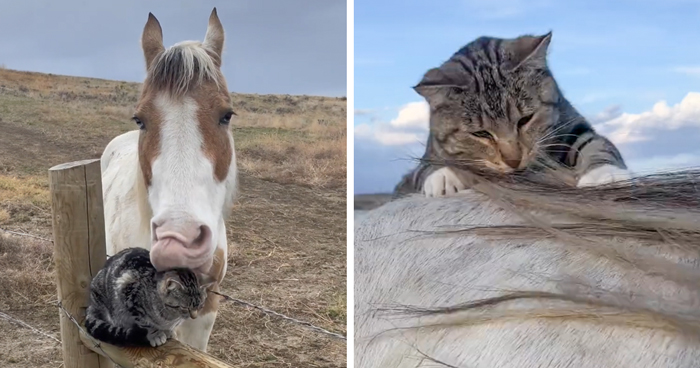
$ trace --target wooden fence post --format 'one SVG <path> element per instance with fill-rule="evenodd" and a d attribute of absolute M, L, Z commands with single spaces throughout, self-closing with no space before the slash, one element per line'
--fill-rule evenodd
<path fill-rule="evenodd" d="M 106 257 L 104 218 L 100 160 L 86 160 L 59 165 L 49 169 L 50 185 L 52 204 L 54 247 L 54 257 L 56 266 L 58 299 L 66 310 L 82 324 L 88 302 L 89 285 L 92 278 L 104 265 Z M 60 326 L 64 367 L 69 368 L 110 368 L 114 365 L 106 358 L 94 352 L 84 345 L 78 329 L 60 309 Z"/>
<path fill-rule="evenodd" d="M 105 230 L 100 160 L 85 160 L 58 165 L 49 169 L 52 204 L 54 247 L 54 257 L 56 266 L 58 299 L 66 310 L 82 325 L 89 299 L 89 287 L 91 279 L 103 267 L 106 259 Z M 113 361 L 125 368 L 150 368 L 154 367 L 191 368 L 231 368 L 231 366 L 207 354 L 172 340 L 157 348 L 123 348 L 104 343 L 97 348 L 92 340 L 80 331 L 64 312 L 59 310 L 63 359 L 65 368 L 114 368 Z"/>

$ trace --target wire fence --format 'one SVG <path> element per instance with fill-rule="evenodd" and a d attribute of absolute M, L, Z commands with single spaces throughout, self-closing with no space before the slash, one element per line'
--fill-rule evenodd
<path fill-rule="evenodd" d="M 58 308 L 62 311 L 71 322 L 79 329 L 80 333 L 88 337 L 92 342 L 94 347 L 100 350 L 101 354 L 109 359 L 116 367 L 120 367 L 112 357 L 103 350 L 101 346 L 99 341 L 90 336 L 77 321 L 63 306 L 60 300 L 57 303 Z"/>
<path fill-rule="evenodd" d="M 59 343 L 61 342 L 59 339 L 46 332 L 34 327 L 23 321 L 0 311 L 0 318 L 4 319 L 11 323 L 27 328 L 38 334 L 53 340 Z"/>
<path fill-rule="evenodd" d="M 223 297 L 227 300 L 235 303 L 241 305 L 253 308 L 265 314 L 281 318 L 292 323 L 306 327 L 309 329 L 334 338 L 346 341 L 347 340 L 346 336 L 336 333 L 327 330 L 320 327 L 314 325 L 309 322 L 302 321 L 285 315 L 260 306 L 214 291 L 210 291 L 215 294 Z"/>
<path fill-rule="evenodd" d="M 291 317 L 285 315 L 255 304 L 239 299 L 230 296 L 219 292 L 211 291 L 213 293 L 222 297 L 226 300 L 239 305 L 255 309 L 267 315 L 277 317 L 289 322 L 305 327 L 311 330 L 339 340 L 347 341 L 346 336 L 326 330 L 311 323 Z M 79 329 L 80 333 L 87 337 L 93 343 L 93 347 L 100 350 L 100 353 L 111 361 L 115 366 L 119 366 L 109 354 L 101 348 L 100 341 L 94 338 L 88 333 L 85 330 L 75 317 L 68 312 L 63 306 L 60 300 L 56 305 L 63 314 Z M 58 343 L 62 341 L 49 333 L 33 326 L 26 322 L 0 311 L 0 318 L 12 323 L 28 329 L 44 337 L 52 340 Z"/>
<path fill-rule="evenodd" d="M 46 238 L 27 233 L 15 231 L 8 230 L 0 228 L 0 231 L 5 232 L 5 233 L 17 236 L 28 237 L 45 241 L 53 244 L 53 240 Z"/>
<path fill-rule="evenodd" d="M 237 305 L 254 309 L 266 315 L 279 318 L 288 322 L 304 327 L 308 329 L 332 338 L 347 341 L 347 337 L 340 334 L 325 329 L 308 322 L 297 319 L 269 309 L 219 292 L 211 291 L 211 292 Z M 116 366 L 120 366 L 100 347 L 100 342 L 88 334 L 76 319 L 63 306 L 59 300 L 57 306 L 76 327 L 86 336 L 92 341 L 93 347 L 100 350 L 101 354 L 110 360 Z M 14 324 L 28 329 L 39 335 L 52 340 L 58 343 L 62 342 L 57 338 L 51 334 L 35 327 L 21 320 L 11 316 L 3 312 L 0 312 L 0 318 Z M 13 231 L 0 228 L 0 231 L 16 236 L 28 237 L 52 243 L 54 242 L 50 239 L 27 233 L 17 231 Z"/>
<path fill-rule="evenodd" d="M 347 341 L 346 336 L 332 332 L 307 322 L 291 317 L 285 315 L 255 304 L 239 299 L 230 296 L 219 292 L 211 291 L 211 292 L 220 296 L 227 300 L 237 304 L 255 309 L 267 315 L 278 317 L 289 322 L 305 327 L 309 329 L 334 338 Z M 52 240 L 31 234 L 22 232 L 12 231 L 0 228 L 0 231 L 2 231 L 12 235 L 28 237 L 37 239 L 53 243 Z M 31 329 L 35 330 L 35 332 L 44 333 L 35 329 L 31 326 L 17 319 L 11 319 L 20 322 L 16 323 Z M 59 306 L 71 319 L 75 323 L 75 319 L 61 306 L 59 300 Z M 0 312 L 0 318 L 5 318 L 4 316 L 11 318 L 10 316 Z"/>

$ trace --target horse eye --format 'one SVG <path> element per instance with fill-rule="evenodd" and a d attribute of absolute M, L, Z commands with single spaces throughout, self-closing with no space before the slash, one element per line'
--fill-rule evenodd
<path fill-rule="evenodd" d="M 143 122 L 136 116 L 132 117 L 132 119 L 135 123 L 136 123 L 140 130 L 141 129 L 145 129 L 145 126 Z"/>
<path fill-rule="evenodd" d="M 520 119 L 517 124 L 517 128 L 520 129 L 527 125 L 532 119 L 533 117 L 533 115 L 529 115 Z"/>
<path fill-rule="evenodd" d="M 493 139 L 493 138 L 492 134 L 487 131 L 483 130 L 482 131 L 472 132 L 471 134 L 479 138 L 488 139 Z"/>
<path fill-rule="evenodd" d="M 223 125 L 227 125 L 229 124 L 232 117 L 232 116 L 236 114 L 232 111 L 229 111 L 220 119 L 219 124 Z"/>

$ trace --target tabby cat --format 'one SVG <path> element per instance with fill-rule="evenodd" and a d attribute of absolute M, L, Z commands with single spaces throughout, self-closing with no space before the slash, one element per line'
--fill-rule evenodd
<path fill-rule="evenodd" d="M 214 283 L 213 279 L 207 276 L 199 276 L 189 269 L 174 269 L 158 273 L 151 263 L 148 250 L 141 248 L 126 248 L 108 259 L 105 265 L 92 280 L 90 286 L 90 299 L 86 314 L 85 326 L 88 333 L 96 339 L 118 346 L 158 346 L 164 344 L 168 338 L 173 337 L 173 331 L 177 326 L 188 318 L 196 318 L 198 311 L 203 305 L 207 295 L 206 289 Z"/>
<path fill-rule="evenodd" d="M 414 90 L 426 100 L 430 107 L 430 131 L 424 156 L 418 167 L 404 177 L 394 190 L 395 195 L 422 191 L 428 197 L 449 195 L 467 187 L 450 167 L 440 167 L 436 162 L 457 162 L 481 170 L 502 174 L 525 171 L 538 157 L 547 157 L 555 162 L 571 169 L 572 180 L 578 186 L 596 185 L 629 178 L 630 174 L 617 148 L 606 138 L 596 133 L 592 127 L 562 95 L 547 65 L 546 53 L 551 39 L 551 32 L 542 36 L 523 36 L 513 39 L 481 37 L 466 45 L 439 67 L 429 70 Z"/>

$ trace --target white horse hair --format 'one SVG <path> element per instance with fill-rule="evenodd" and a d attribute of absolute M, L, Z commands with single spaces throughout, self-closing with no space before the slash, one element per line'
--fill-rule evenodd
<path fill-rule="evenodd" d="M 368 212 L 355 229 L 355 368 L 437 367 L 496 368 L 566 367 L 589 368 L 692 368 L 700 365 L 700 194 L 696 186 L 700 171 L 689 171 L 637 178 L 631 181 L 591 188 L 566 188 L 529 182 L 500 184 L 476 178 L 478 185 L 454 197 L 428 199 L 417 196 L 399 199 Z"/>

